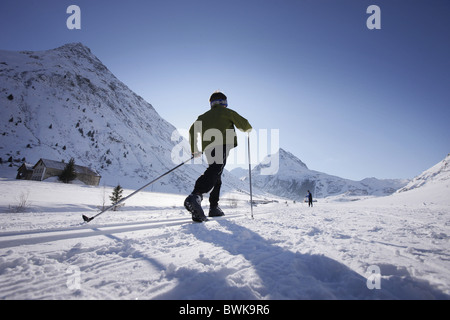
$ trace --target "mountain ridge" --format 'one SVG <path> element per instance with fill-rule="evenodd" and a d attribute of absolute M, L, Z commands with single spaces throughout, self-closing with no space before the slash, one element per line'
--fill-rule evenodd
<path fill-rule="evenodd" d="M 354 181 L 347 179 L 312 170 L 293 154 L 280 148 L 278 152 L 268 156 L 258 165 L 252 171 L 253 179 L 257 187 L 267 192 L 271 191 L 275 195 L 294 200 L 303 200 L 306 195 L 308 190 L 312 192 L 315 198 L 322 198 L 341 195 L 353 200 L 354 197 L 369 196 L 379 196 L 390 195 L 400 188 L 407 184 L 408 180 L 400 179 L 388 179 L 366 178 L 360 181 Z M 262 174 L 263 170 L 273 162 L 274 157 L 279 157 L 279 163 L 278 172 L 273 175 L 266 175 Z"/>

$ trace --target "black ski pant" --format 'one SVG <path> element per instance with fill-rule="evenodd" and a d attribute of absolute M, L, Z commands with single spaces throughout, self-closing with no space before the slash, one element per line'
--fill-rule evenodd
<path fill-rule="evenodd" d="M 225 145 L 221 146 L 217 146 L 209 150 L 205 150 L 205 154 L 209 165 L 205 172 L 196 181 L 194 189 L 193 194 L 197 194 L 201 195 L 210 191 L 211 189 L 209 200 L 211 208 L 217 206 L 219 201 L 220 191 L 222 183 L 221 177 L 223 172 L 230 149 L 230 146 Z"/>

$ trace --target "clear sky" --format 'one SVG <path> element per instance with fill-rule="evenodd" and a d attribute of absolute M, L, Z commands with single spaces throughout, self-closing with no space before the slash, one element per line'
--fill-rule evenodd
<path fill-rule="evenodd" d="M 446 0 L 211 0 L 131 0 L 127 1 L 43 0 L 36 1 L 2 0 L 0 4 L 0 50 L 47 50 L 72 42 L 83 42 L 123 82 L 155 107 L 162 117 L 177 127 L 187 129 L 198 116 L 209 108 L 208 99 L 211 93 L 220 88 L 228 97 L 229 106 L 248 119 L 255 129 L 280 129 L 279 146 L 299 157 L 311 169 L 355 180 L 367 177 L 388 178 L 412 178 L 442 160 L 450 151 L 450 1 Z M 66 8 L 73 3 L 81 8 L 81 30 L 68 30 Z M 368 30 L 366 22 L 371 15 L 365 12 L 370 5 L 377 5 L 381 10 L 381 29 Z"/>

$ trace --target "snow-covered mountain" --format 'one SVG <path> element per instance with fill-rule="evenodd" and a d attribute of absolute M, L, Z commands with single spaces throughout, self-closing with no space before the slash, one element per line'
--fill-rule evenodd
<path fill-rule="evenodd" d="M 124 187 L 136 188 L 167 171 L 182 161 L 172 157 L 172 150 L 177 149 L 177 158 L 181 153 L 186 159 L 190 153 L 188 143 L 180 137 L 175 127 L 160 117 L 153 106 L 132 91 L 112 74 L 88 48 L 79 42 L 51 50 L 38 52 L 20 52 L 0 51 L 0 136 L 0 157 L 4 163 L 10 159 L 16 167 L 24 161 L 34 165 L 40 158 L 68 161 L 72 156 L 77 164 L 87 166 L 97 171 L 102 176 L 101 183 L 113 186 L 119 183 Z M 204 166 L 187 164 L 154 184 L 149 190 L 167 192 L 191 192 L 196 178 L 203 172 Z M 231 176 L 224 179 L 224 188 L 245 188 L 245 184 Z"/>
<path fill-rule="evenodd" d="M 432 167 L 422 173 L 409 182 L 408 184 L 397 191 L 393 196 L 393 200 L 398 201 L 398 199 L 403 199 L 403 201 L 409 205 L 419 203 L 422 205 L 437 204 L 450 206 L 450 153 L 444 159 Z"/>
<path fill-rule="evenodd" d="M 396 192 L 400 193 L 408 191 L 429 185 L 450 183 L 450 153 L 444 159 L 432 167 L 416 177 L 409 183 L 405 186 Z"/>
<path fill-rule="evenodd" d="M 408 183 L 408 180 L 367 178 L 360 181 L 354 181 L 327 174 L 309 169 L 306 164 L 290 153 L 280 148 L 278 153 L 269 156 L 260 164 L 252 170 L 252 175 L 256 186 L 265 191 L 283 197 L 295 200 L 303 200 L 309 189 L 315 198 L 320 198 L 341 195 L 348 197 L 357 196 L 382 196 L 391 194 Z M 273 157 L 278 157 L 279 165 L 278 172 L 273 175 L 262 175 L 261 171 L 271 163 Z"/>

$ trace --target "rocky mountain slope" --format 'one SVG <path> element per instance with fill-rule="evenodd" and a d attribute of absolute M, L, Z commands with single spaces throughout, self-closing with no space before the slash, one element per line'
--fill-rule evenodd
<path fill-rule="evenodd" d="M 153 106 L 137 95 L 111 73 L 87 47 L 80 43 L 74 43 L 51 50 L 38 52 L 20 52 L 0 51 L 0 116 L 0 157 L 3 163 L 10 161 L 10 165 L 18 166 L 23 162 L 34 164 L 41 158 L 67 161 L 73 157 L 76 163 L 96 170 L 102 177 L 101 184 L 114 185 L 120 183 L 123 187 L 136 188 L 142 185 L 172 168 L 190 156 L 188 143 L 179 135 L 175 127 L 160 117 Z M 150 190 L 168 192 L 190 192 L 196 179 L 205 168 L 201 165 L 187 164 L 151 186 Z M 247 187 L 231 175 L 226 181 L 225 189 L 245 188 Z"/>

